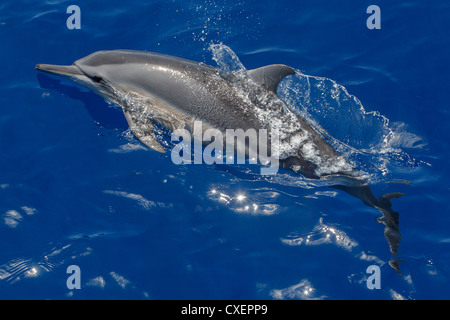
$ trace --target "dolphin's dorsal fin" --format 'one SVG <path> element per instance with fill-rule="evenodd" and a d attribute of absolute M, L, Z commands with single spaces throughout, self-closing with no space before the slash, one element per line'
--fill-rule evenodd
<path fill-rule="evenodd" d="M 135 112 L 130 109 L 124 109 L 124 114 L 130 128 L 134 135 L 144 144 L 150 148 L 161 153 L 165 153 L 165 151 L 161 145 L 158 141 L 155 135 L 153 122 L 150 118 L 144 117 L 138 112 Z"/>
<path fill-rule="evenodd" d="M 268 90 L 274 92 L 276 95 L 276 90 L 279 83 L 282 79 L 288 75 L 295 74 L 295 71 L 290 67 L 285 65 L 277 64 L 269 65 L 248 71 L 248 75 L 256 82 Z"/>

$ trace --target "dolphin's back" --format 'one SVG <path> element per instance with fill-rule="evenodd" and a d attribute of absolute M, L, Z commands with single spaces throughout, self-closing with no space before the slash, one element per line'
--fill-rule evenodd
<path fill-rule="evenodd" d="M 96 67 L 104 65 L 110 65 L 133 64 L 131 63 L 140 64 L 151 64 L 169 67 L 176 69 L 189 68 L 197 68 L 208 69 L 213 72 L 217 70 L 210 66 L 200 63 L 182 58 L 159 53 L 143 51 L 118 49 L 116 50 L 108 50 L 98 51 L 76 61 L 74 64 L 80 66 L 87 66 Z"/>

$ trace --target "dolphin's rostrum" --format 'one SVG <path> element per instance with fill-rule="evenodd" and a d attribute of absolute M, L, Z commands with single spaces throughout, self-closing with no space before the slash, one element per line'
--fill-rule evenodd
<path fill-rule="evenodd" d="M 401 237 L 398 226 L 398 214 L 391 209 L 390 199 L 401 197 L 402 193 L 387 194 L 377 199 L 372 193 L 366 181 L 361 178 L 346 158 L 339 154 L 311 127 L 307 121 L 291 110 L 286 105 L 276 94 L 277 85 L 285 77 L 296 73 L 291 67 L 284 65 L 271 65 L 248 71 L 241 77 L 204 64 L 163 54 L 128 50 L 97 51 L 67 66 L 40 64 L 36 66 L 38 70 L 68 78 L 92 90 L 109 101 L 121 106 L 132 132 L 143 144 L 159 152 L 164 152 L 164 148 L 158 141 L 154 132 L 155 121 L 172 131 L 176 129 L 192 129 L 194 121 L 202 121 L 204 129 L 213 128 L 223 131 L 227 129 L 266 129 L 270 132 L 276 129 L 280 140 L 280 149 L 279 158 L 282 168 L 297 172 L 308 178 L 335 181 L 333 187 L 343 190 L 360 199 L 366 204 L 379 210 L 384 215 L 377 220 L 385 225 L 385 236 L 389 244 L 391 253 L 396 255 Z"/>

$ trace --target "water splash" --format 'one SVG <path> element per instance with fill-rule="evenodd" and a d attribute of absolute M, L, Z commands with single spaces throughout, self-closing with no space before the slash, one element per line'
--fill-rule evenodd
<path fill-rule="evenodd" d="M 241 73 L 246 71 L 246 69 L 232 49 L 222 43 L 211 43 L 208 49 L 212 54 L 212 58 L 217 64 L 219 68 L 226 72 L 234 72 Z"/>
<path fill-rule="evenodd" d="M 402 167 L 413 167 L 420 164 L 401 148 L 422 148 L 426 145 L 421 138 L 414 134 L 406 131 L 406 127 L 403 123 L 391 125 L 389 119 L 376 111 L 366 111 L 360 100 L 349 93 L 345 87 L 328 78 L 307 75 L 296 69 L 296 74 L 287 77 L 278 85 L 277 95 L 285 102 L 289 109 L 297 113 L 311 125 L 339 153 L 345 156 L 352 164 L 358 170 L 372 183 L 383 181 L 390 172 L 388 165 L 396 165 Z M 236 76 L 246 80 L 246 69 L 232 49 L 222 43 L 211 43 L 208 48 L 219 68 Z"/>
<path fill-rule="evenodd" d="M 238 1 L 228 2 L 224 2 L 213 0 L 207 0 L 196 3 L 192 3 L 190 9 L 190 17 L 186 22 L 186 26 L 189 34 L 194 42 L 202 42 L 207 43 L 213 39 L 227 39 L 232 38 L 236 33 L 248 39 L 255 39 L 261 37 L 261 31 L 258 27 L 261 23 L 261 19 L 255 12 L 253 7 L 251 11 L 245 4 L 245 2 Z M 243 34 L 239 31 L 246 27 L 246 33 Z"/>
<path fill-rule="evenodd" d="M 369 181 L 373 183 L 384 179 L 390 172 L 388 166 L 392 164 L 403 167 L 412 167 L 417 166 L 418 162 L 405 152 L 402 148 L 422 148 L 426 145 L 421 138 L 414 134 L 406 131 L 404 124 L 391 125 L 389 119 L 377 111 L 366 111 L 360 100 L 349 93 L 345 87 L 328 78 L 306 75 L 296 69 L 296 74 L 282 82 L 278 89 L 278 94 L 289 106 L 293 110 L 307 120 L 332 146 L 335 150 L 344 155 L 360 169 L 368 174 Z"/>

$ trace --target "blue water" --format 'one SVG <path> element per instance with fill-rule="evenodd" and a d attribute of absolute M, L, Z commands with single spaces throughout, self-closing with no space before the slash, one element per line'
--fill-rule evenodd
<path fill-rule="evenodd" d="M 450 4 L 443 1 L 267 1 L 95 1 L 4 1 L 0 5 L 1 72 L 0 81 L 0 299 L 446 299 L 450 298 L 450 203 L 449 138 Z M 248 69 L 275 63 L 288 64 L 297 70 L 296 77 L 282 82 L 279 92 L 291 107 L 334 136 L 333 142 L 367 175 L 376 196 L 391 192 L 402 192 L 408 195 L 392 201 L 394 210 L 399 212 L 401 241 L 396 258 L 391 254 L 381 226 L 375 219 L 381 214 L 347 193 L 283 172 L 274 177 L 261 177 L 254 166 L 174 165 L 169 153 L 161 154 L 144 148 L 130 133 L 121 111 L 72 82 L 36 72 L 36 63 L 68 64 L 97 50 L 118 48 L 155 51 L 215 65 L 234 67 L 239 62 Z M 376 3 L 381 9 L 381 30 L 368 30 L 366 7 Z M 81 29 L 68 30 L 66 8 L 73 3 L 81 8 Z M 367 289 L 367 266 L 380 266 L 381 289 Z M 67 289 L 68 266 L 77 265 L 81 271 L 81 289 Z M 215 60 L 214 44 L 240 60 Z M 387 262 L 400 258 L 401 277 Z"/>

